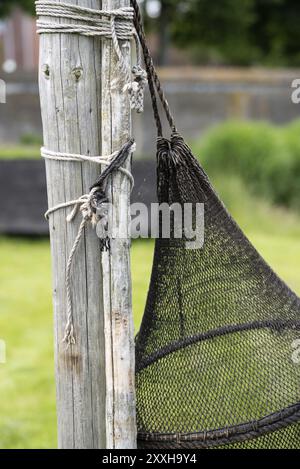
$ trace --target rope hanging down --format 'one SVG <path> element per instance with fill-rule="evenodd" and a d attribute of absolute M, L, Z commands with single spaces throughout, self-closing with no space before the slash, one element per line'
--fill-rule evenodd
<path fill-rule="evenodd" d="M 124 81 L 124 91 L 127 91 L 130 97 L 131 109 L 135 110 L 139 113 L 143 112 L 144 108 L 144 90 L 147 84 L 147 74 L 141 65 L 142 61 L 142 57 L 139 40 L 133 24 L 134 16 L 134 8 L 128 7 L 112 10 L 97 10 L 70 4 L 39 0 L 35 2 L 37 17 L 37 34 L 44 34 L 65 33 L 82 35 L 90 37 L 101 37 L 112 40 L 114 50 L 118 59 L 118 63 L 121 71 L 121 76 Z M 119 41 L 131 40 L 133 36 L 135 40 L 137 55 L 137 64 L 132 68 L 133 81 L 126 61 L 124 57 L 120 46 Z M 58 22 L 42 19 L 41 17 L 55 18 Z M 74 21 L 71 23 L 64 23 L 59 21 L 69 20 Z"/>
<path fill-rule="evenodd" d="M 72 307 L 71 280 L 71 272 L 73 260 L 87 224 L 91 223 L 93 227 L 105 216 L 101 211 L 101 207 L 108 202 L 106 195 L 106 185 L 108 177 L 116 170 L 120 171 L 128 177 L 133 188 L 134 180 L 130 172 L 121 166 L 135 150 L 135 140 L 131 140 L 124 145 L 120 151 L 106 157 L 100 156 L 90 157 L 82 155 L 49 151 L 43 147 L 40 152 L 43 158 L 55 161 L 76 162 L 91 162 L 102 165 L 103 164 L 107 166 L 90 190 L 89 194 L 83 195 L 77 199 L 56 205 L 48 210 L 45 215 L 47 221 L 51 214 L 61 209 L 73 207 L 72 211 L 66 218 L 67 222 L 72 222 L 80 211 L 82 215 L 82 220 L 75 240 L 68 259 L 66 270 L 67 317 L 67 321 L 63 341 L 68 347 L 75 342 Z M 109 249 L 109 240 L 103 239 L 101 243 L 101 250 Z"/>
<path fill-rule="evenodd" d="M 149 87 L 155 121 L 157 129 L 158 137 L 162 137 L 163 136 L 161 119 L 159 113 L 158 105 L 156 95 L 156 90 L 162 105 L 168 122 L 173 133 L 177 133 L 176 125 L 167 100 L 161 83 L 153 63 L 152 57 L 147 44 L 141 13 L 137 0 L 130 0 L 132 6 L 134 10 L 134 24 L 143 52 L 144 60 L 146 67 Z"/>

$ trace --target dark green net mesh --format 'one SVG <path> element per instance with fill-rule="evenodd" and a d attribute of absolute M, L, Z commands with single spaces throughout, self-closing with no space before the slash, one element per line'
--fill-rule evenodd
<path fill-rule="evenodd" d="M 202 249 L 186 249 L 186 239 L 157 239 L 152 276 L 145 312 L 136 345 L 137 372 L 136 376 L 137 398 L 138 444 L 142 448 L 300 448 L 300 367 L 292 359 L 294 341 L 300 338 L 300 300 L 277 276 L 260 256 L 230 216 L 214 191 L 207 177 L 180 136 L 174 133 L 171 142 L 160 138 L 158 152 L 158 200 L 169 204 L 204 203 L 205 217 L 205 242 Z"/>

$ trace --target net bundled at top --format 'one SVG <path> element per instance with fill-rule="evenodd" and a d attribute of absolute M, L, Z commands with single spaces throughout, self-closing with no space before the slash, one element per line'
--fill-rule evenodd
<path fill-rule="evenodd" d="M 170 204 L 203 203 L 205 212 L 204 247 L 197 249 L 187 249 L 185 236 L 178 238 L 172 230 L 170 239 L 159 238 L 156 242 L 152 277 L 144 316 L 136 344 L 136 367 L 138 442 L 140 448 L 280 448 L 300 448 L 300 366 L 292 361 L 293 345 L 300 336 L 300 299 L 278 277 L 260 256 L 228 213 L 212 187 L 208 178 L 177 131 L 149 54 L 136 1 L 131 1 L 136 13 L 135 24 L 143 47 L 158 134 L 158 201 Z M 155 87 L 162 102 L 173 133 L 170 141 L 163 138 L 155 92 Z"/>

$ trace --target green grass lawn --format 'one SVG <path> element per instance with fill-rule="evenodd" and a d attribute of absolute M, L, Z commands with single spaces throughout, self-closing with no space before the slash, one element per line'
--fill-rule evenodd
<path fill-rule="evenodd" d="M 30 145 L 15 145 L 11 144 L 11 145 L 8 144 L 4 146 L 0 146 L 0 160 L 30 159 L 37 159 L 41 157 L 40 150 L 41 145 L 32 144 Z"/>
<path fill-rule="evenodd" d="M 0 339 L 5 340 L 7 347 L 7 363 L 0 366 L 0 448 L 47 448 L 56 446 L 55 385 L 54 380 L 50 263 L 49 245 L 47 240 L 32 240 L 0 238 Z M 251 199 L 245 192 L 243 185 L 234 180 L 225 182 L 216 179 L 216 184 L 234 214 L 250 238 L 268 261 L 293 289 L 300 293 L 300 218 L 293 214 L 279 209 L 272 209 L 266 204 Z M 153 241 L 137 241 L 133 243 L 132 254 L 133 278 L 133 300 L 135 325 L 138 330 L 143 310 L 151 269 L 153 250 Z"/>
<path fill-rule="evenodd" d="M 51 289 L 50 259 L 49 244 L 47 240 L 32 241 L 0 237 L 0 338 L 6 342 L 7 352 L 7 363 L 0 365 L 0 448 L 41 448 L 56 447 L 55 391 L 54 376 L 52 322 Z M 135 327 L 139 326 L 147 291 L 147 285 L 151 270 L 153 242 L 136 242 L 133 247 Z"/>

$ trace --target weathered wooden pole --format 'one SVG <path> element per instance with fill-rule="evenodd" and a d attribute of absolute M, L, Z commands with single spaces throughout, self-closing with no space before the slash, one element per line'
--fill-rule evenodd
<path fill-rule="evenodd" d="M 130 239 L 115 239 L 111 241 L 111 252 L 100 253 L 100 243 L 93 228 L 88 225 L 77 250 L 72 272 L 72 310 L 76 343 L 67 349 L 63 341 L 67 311 L 66 287 L 65 282 L 67 261 L 81 222 L 81 216 L 77 216 L 72 223 L 65 223 L 71 209 L 62 209 L 54 212 L 50 218 L 50 230 L 53 276 L 53 295 L 55 326 L 55 354 L 57 393 L 58 443 L 60 448 L 136 448 L 133 325 L 131 306 Z M 40 70 L 39 79 L 44 138 L 44 146 L 51 151 L 72 153 L 90 156 L 105 155 L 121 148 L 130 135 L 131 125 L 129 98 L 123 91 L 124 83 L 111 40 L 68 33 L 42 33 L 40 40 Z M 47 183 L 49 207 L 76 199 L 87 192 L 100 173 L 97 164 L 46 160 Z M 113 206 L 113 224 L 127 226 L 129 218 L 130 183 L 125 175 L 118 173 L 112 178 L 109 193 Z M 60 2 L 97 9 L 113 9 L 129 5 L 129 0 L 104 1 L 94 0 L 65 0 Z M 130 63 L 130 44 L 128 40 L 121 46 L 129 67 Z M 44 18 L 48 23 L 62 21 L 50 16 Z M 64 18 L 63 23 L 69 23 L 75 20 Z"/>
<path fill-rule="evenodd" d="M 109 448 L 136 448 L 135 396 L 134 331 L 132 312 L 130 258 L 130 238 L 118 238 L 111 240 L 111 251 L 103 254 L 104 315 L 105 323 L 106 355 L 107 409 L 106 416 L 107 444 Z M 131 133 L 131 120 L 128 95 L 123 91 L 124 85 L 124 77 L 120 77 L 120 70 L 117 58 L 110 41 L 105 40 L 103 45 L 102 58 L 102 127 L 103 153 L 110 153 L 119 149 Z M 117 173 L 113 178 L 110 190 L 110 198 L 113 204 L 113 211 L 110 223 L 113 231 L 119 227 L 127 227 L 130 219 L 130 181 L 121 173 Z M 102 9 L 109 9 L 130 6 L 130 0 L 102 0 Z M 123 55 L 129 67 L 131 63 L 131 50 L 129 42 L 123 42 L 122 47 Z M 131 162 L 127 161 L 127 169 L 130 169 Z"/>

